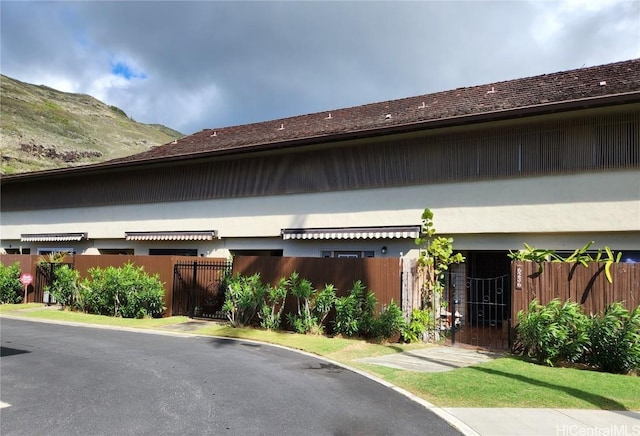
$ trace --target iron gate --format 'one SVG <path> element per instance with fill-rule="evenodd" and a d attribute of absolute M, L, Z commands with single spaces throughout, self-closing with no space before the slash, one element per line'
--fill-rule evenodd
<path fill-rule="evenodd" d="M 55 278 L 55 271 L 56 269 L 65 265 L 72 269 L 74 268 L 74 263 L 64 262 L 38 262 L 36 265 L 36 271 L 35 280 L 33 288 L 33 298 L 32 302 L 51 304 L 56 303 L 55 298 L 47 291 L 44 289 L 52 286 Z M 29 297 L 28 300 L 32 301 Z"/>
<path fill-rule="evenodd" d="M 450 273 L 447 277 L 447 284 L 440 301 L 433 301 L 432 324 L 433 330 L 429 333 L 432 339 L 440 340 L 445 339 L 452 344 L 464 344 L 478 347 L 503 350 L 510 348 L 511 340 L 511 318 L 510 279 L 509 275 L 490 278 L 476 278 L 466 277 L 462 274 Z"/>
<path fill-rule="evenodd" d="M 224 320 L 225 316 L 221 311 L 225 296 L 226 279 L 231 275 L 232 263 L 225 260 L 218 260 L 212 261 L 200 260 L 179 262 L 174 265 L 173 296 L 172 315 L 187 315 L 191 317 L 219 318 Z"/>

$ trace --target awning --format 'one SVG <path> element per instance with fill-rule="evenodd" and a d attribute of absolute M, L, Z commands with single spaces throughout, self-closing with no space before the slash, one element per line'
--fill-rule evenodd
<path fill-rule="evenodd" d="M 414 239 L 419 237 L 421 226 L 394 226 L 372 227 L 323 228 L 314 228 L 282 229 L 281 233 L 284 240 L 297 239 L 389 239 L 410 238 Z"/>
<path fill-rule="evenodd" d="M 161 231 L 139 232 L 125 232 L 125 239 L 133 241 L 192 241 L 213 240 L 216 236 L 216 230 L 207 230 L 205 231 Z"/>
<path fill-rule="evenodd" d="M 41 234 L 21 234 L 21 242 L 58 242 L 79 241 L 87 239 L 87 233 L 43 233 Z"/>

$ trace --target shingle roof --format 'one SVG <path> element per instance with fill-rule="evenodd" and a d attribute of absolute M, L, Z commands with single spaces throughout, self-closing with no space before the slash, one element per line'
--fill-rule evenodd
<path fill-rule="evenodd" d="M 424 124 L 435 121 L 491 113 L 506 113 L 523 108 L 552 106 L 556 104 L 615 95 L 640 92 L 640 58 L 610 64 L 463 88 L 383 102 L 250 124 L 205 130 L 139 154 L 115 160 L 110 162 L 128 162 L 168 157 L 173 157 L 281 143 L 312 138 L 328 138 L 345 133 L 368 132 L 391 127 Z"/>
<path fill-rule="evenodd" d="M 168 159 L 186 159 L 221 153 L 225 154 L 292 146 L 421 129 L 495 119 L 505 119 L 528 114 L 535 114 L 608 104 L 613 103 L 640 102 L 640 58 L 604 65 L 456 89 L 394 100 L 256 123 L 205 130 L 138 154 L 101 163 L 77 167 L 5 176 L 2 181 L 56 173 L 81 172 Z"/>

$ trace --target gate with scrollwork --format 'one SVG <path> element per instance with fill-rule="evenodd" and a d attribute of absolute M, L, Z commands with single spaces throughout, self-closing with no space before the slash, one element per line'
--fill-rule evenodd
<path fill-rule="evenodd" d="M 221 311 L 225 296 L 225 282 L 232 270 L 232 263 L 226 260 L 199 260 L 193 261 L 176 262 L 174 269 L 172 315 L 188 315 L 192 317 L 217 318 L 224 319 L 225 315 Z"/>
<path fill-rule="evenodd" d="M 484 348 L 505 350 L 510 348 L 511 340 L 511 283 L 509 275 L 490 278 L 478 278 L 466 277 L 461 274 L 450 273 L 448 277 L 447 286 L 443 298 L 443 305 L 446 309 L 441 316 L 447 340 L 454 344 L 464 344 Z"/>

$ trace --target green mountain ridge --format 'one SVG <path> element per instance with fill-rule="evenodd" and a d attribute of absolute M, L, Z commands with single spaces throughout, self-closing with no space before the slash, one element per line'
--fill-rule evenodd
<path fill-rule="evenodd" d="M 96 163 L 139 153 L 156 146 L 168 143 L 185 135 L 162 125 L 139 123 L 130 118 L 122 109 L 110 106 L 88 95 L 62 92 L 43 85 L 32 85 L 0 74 L 0 147 L 2 154 L 0 165 L 0 174 L 12 174 Z"/>

